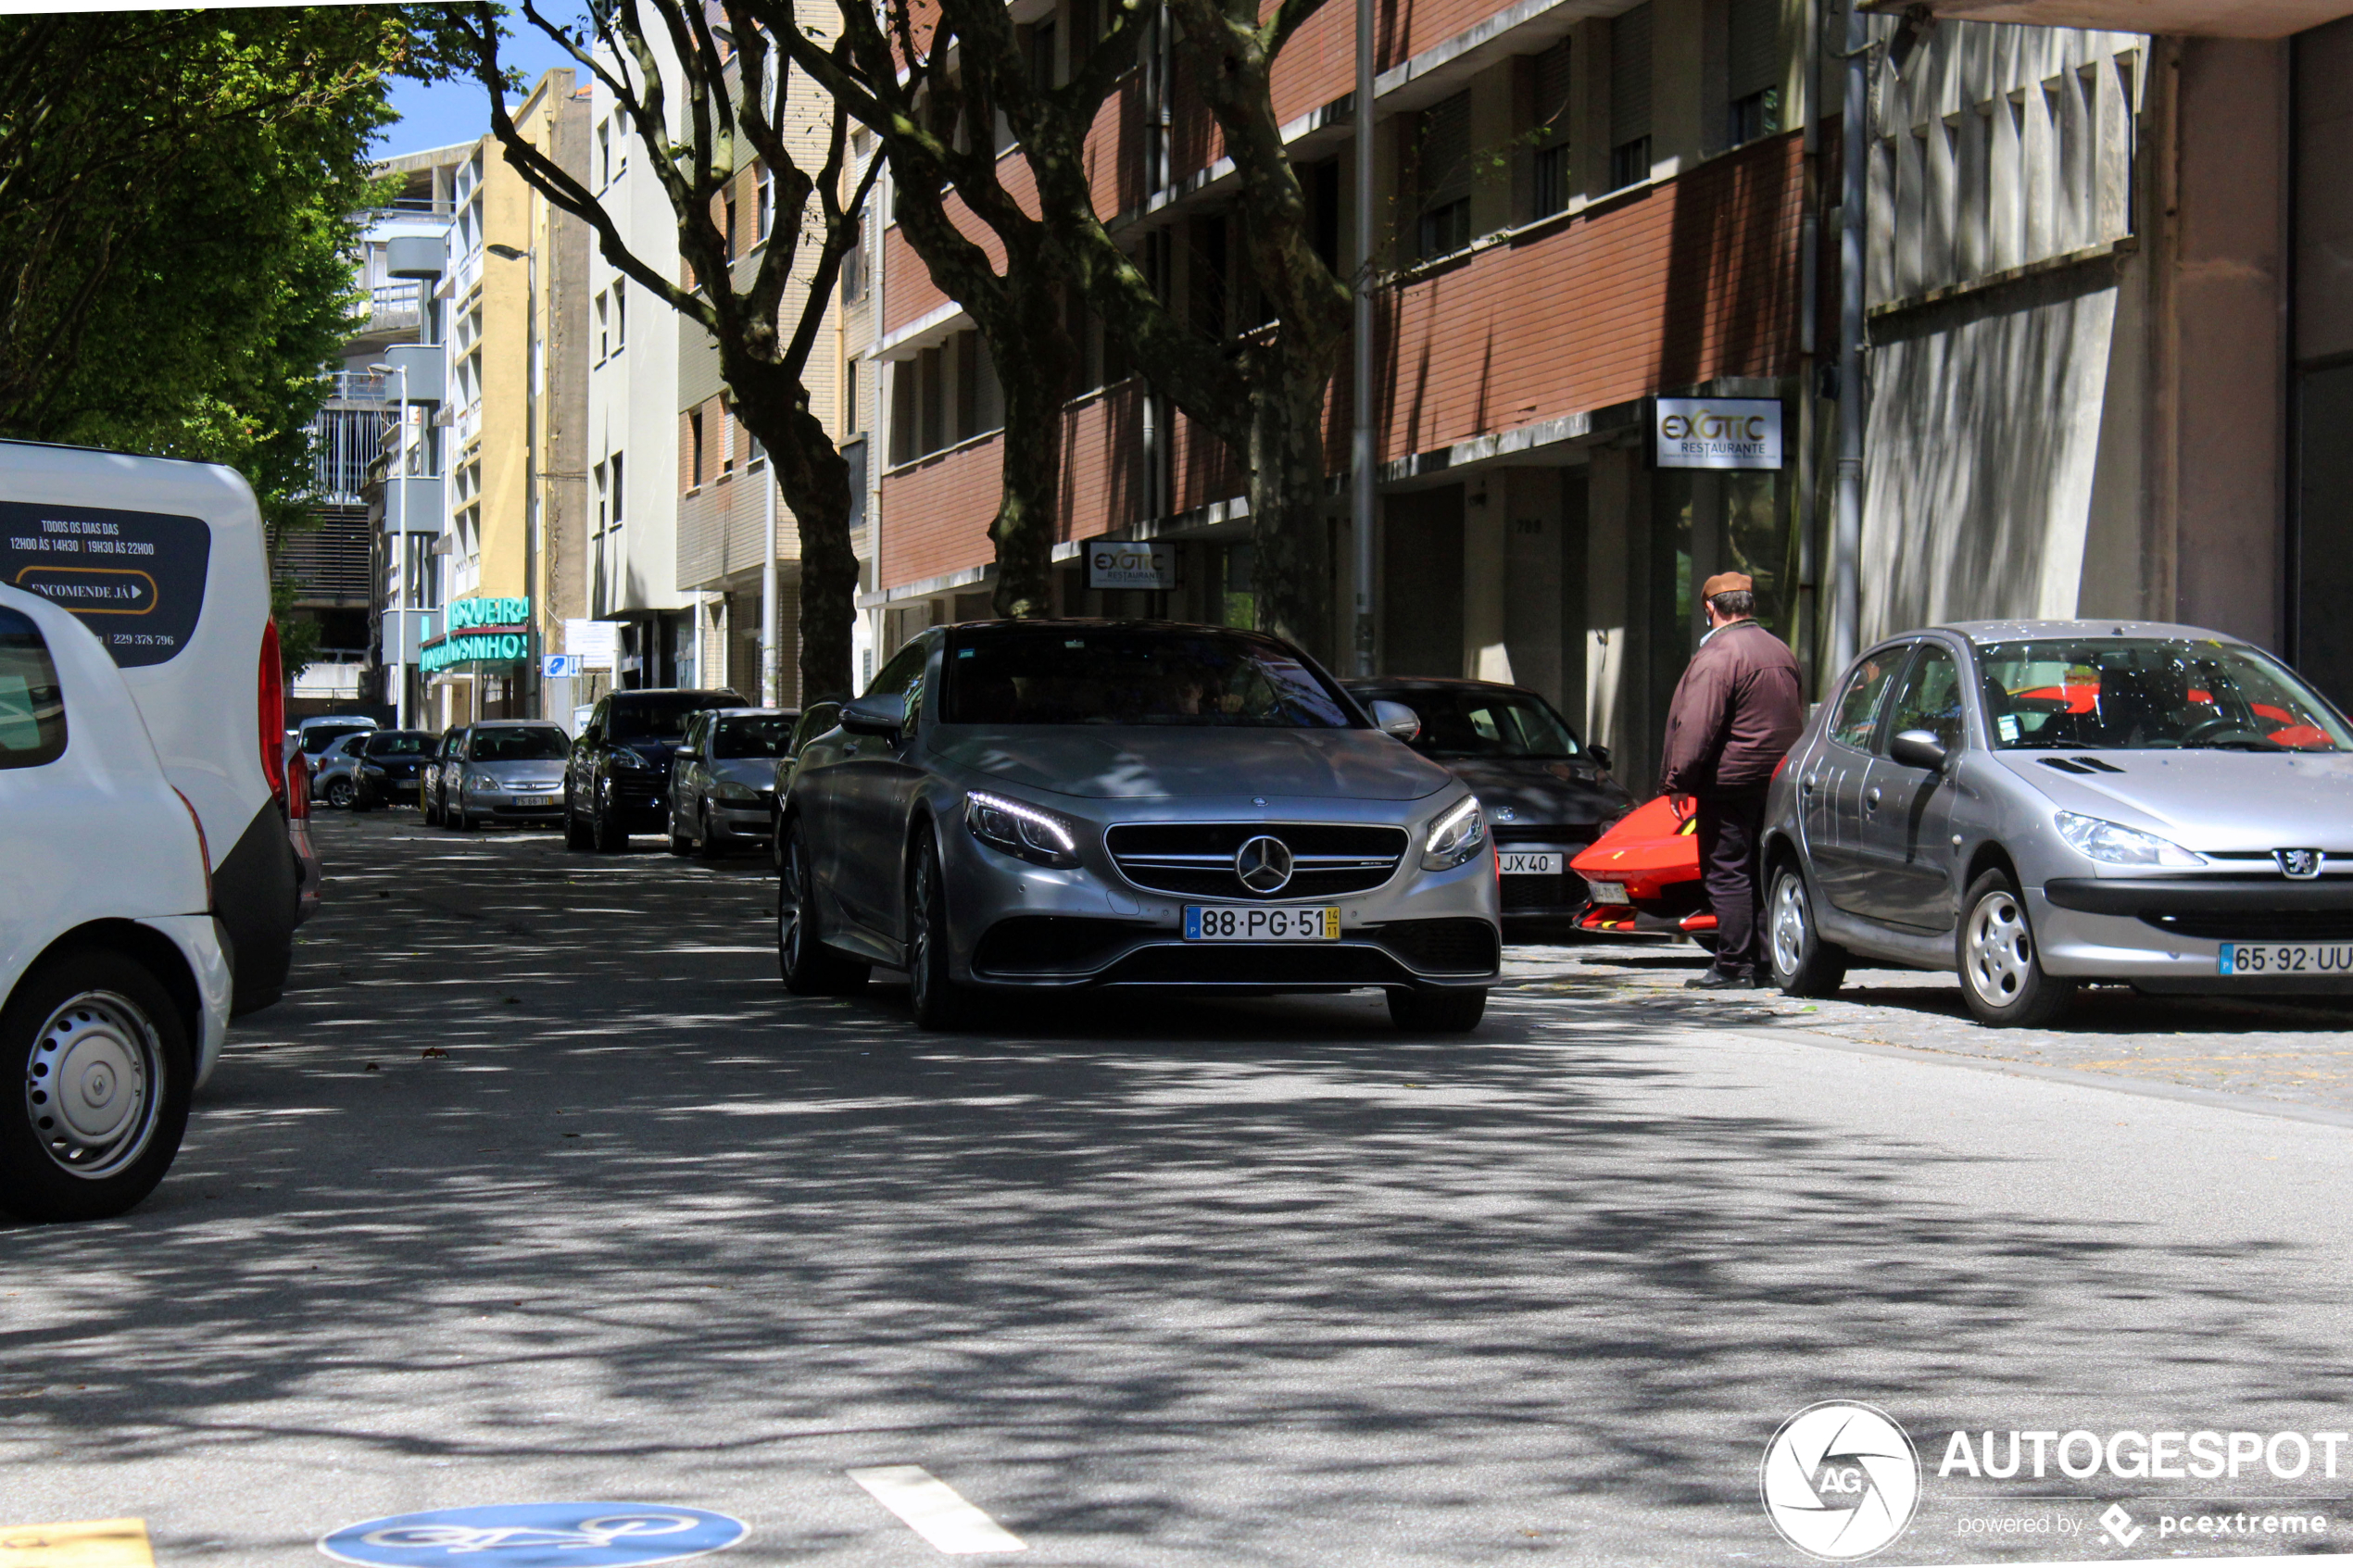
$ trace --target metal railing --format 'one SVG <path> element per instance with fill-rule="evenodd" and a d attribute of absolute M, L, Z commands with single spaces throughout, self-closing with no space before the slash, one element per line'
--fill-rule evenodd
<path fill-rule="evenodd" d="M 422 320 L 422 283 L 416 280 L 398 280 L 375 285 L 371 290 L 368 326 L 371 331 L 379 331 L 418 327 Z"/>

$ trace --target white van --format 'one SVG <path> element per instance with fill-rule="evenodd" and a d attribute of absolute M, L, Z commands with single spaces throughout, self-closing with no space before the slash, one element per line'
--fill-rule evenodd
<path fill-rule="evenodd" d="M 0 441 L 0 583 L 33 594 L 71 613 L 107 647 L 142 715 L 167 779 L 196 813 L 208 847 L 213 897 L 234 979 L 233 1011 L 242 1015 L 277 1000 L 286 981 L 296 927 L 316 904 L 321 872 L 308 838 L 308 778 L 285 762 L 283 673 L 271 609 L 266 546 L 255 497 L 242 477 L 221 466 L 65 446 Z"/>
<path fill-rule="evenodd" d="M 191 1094 L 220 1059 L 233 988 L 195 809 L 168 779 L 141 713 L 106 647 L 72 616 L 40 597 L 0 584 L 0 1210 L 37 1222 L 117 1215 L 146 1197 L 169 1168 L 185 1128 Z"/>

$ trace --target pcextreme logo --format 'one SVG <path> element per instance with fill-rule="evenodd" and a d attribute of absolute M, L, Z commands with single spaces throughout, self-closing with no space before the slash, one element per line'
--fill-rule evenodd
<path fill-rule="evenodd" d="M 1910 1524 L 1919 1501 L 1922 1471 L 1917 1450 L 1901 1425 L 1877 1408 L 1851 1401 L 1825 1401 L 1806 1408 L 1786 1421 L 1768 1442 L 1761 1467 L 1760 1488 L 1764 1509 L 1782 1537 L 1802 1552 L 1825 1561 L 1844 1562 L 1866 1558 L 1894 1541 Z"/>

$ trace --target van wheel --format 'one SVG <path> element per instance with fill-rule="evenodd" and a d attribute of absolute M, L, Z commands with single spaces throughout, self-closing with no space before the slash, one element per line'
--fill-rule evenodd
<path fill-rule="evenodd" d="M 971 1012 L 969 991 L 951 978 L 950 925 L 942 870 L 935 838 L 926 831 L 918 842 L 910 878 L 908 922 L 908 965 L 911 1004 L 916 1024 L 926 1031 L 951 1031 L 965 1026 Z"/>
<path fill-rule="evenodd" d="M 353 802 L 354 789 L 348 777 L 339 776 L 331 781 L 325 793 L 326 804 L 336 809 L 349 809 Z"/>
<path fill-rule="evenodd" d="M 816 915 L 816 892 L 813 870 L 801 826 L 797 819 L 786 831 L 786 867 L 778 883 L 777 939 L 780 976 L 789 991 L 802 996 L 839 996 L 854 994 L 864 987 L 872 972 L 867 963 L 848 958 L 824 944 Z"/>
<path fill-rule="evenodd" d="M 579 851 L 591 850 L 594 847 L 589 829 L 577 813 L 573 791 L 567 784 L 564 799 L 563 828 L 565 846 L 568 849 Z"/>
<path fill-rule="evenodd" d="M 1977 1022 L 1994 1027 L 2042 1027 L 2053 1022 L 2074 998 L 2076 982 L 2048 975 L 2043 968 L 2023 900 L 2009 874 L 1997 869 L 1985 872 L 1969 887 L 1957 937 L 1957 960 L 1965 1003 Z"/>
<path fill-rule="evenodd" d="M 1394 1025 L 1408 1033 L 1468 1033 L 1481 1021 L 1488 996 L 1487 987 L 1436 990 L 1420 990 L 1409 987 L 1390 988 L 1386 997 Z"/>
<path fill-rule="evenodd" d="M 85 948 L 46 960 L 26 978 L 0 1017 L 0 1207 L 28 1221 L 98 1220 L 121 1214 L 145 1198 L 159 1184 L 182 1141 L 193 1085 L 194 1058 L 183 1022 L 166 989 L 144 965 L 117 951 Z"/>
<path fill-rule="evenodd" d="M 1802 870 L 1794 864 L 1783 864 L 1775 871 L 1767 904 L 1767 949 L 1773 983 L 1789 997 L 1825 997 L 1834 995 L 1843 984 L 1851 959 L 1845 950 L 1821 937 L 1811 909 L 1810 894 Z"/>

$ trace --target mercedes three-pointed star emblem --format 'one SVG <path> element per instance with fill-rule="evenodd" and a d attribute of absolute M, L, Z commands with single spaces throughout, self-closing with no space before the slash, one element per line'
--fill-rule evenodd
<path fill-rule="evenodd" d="M 1261 835 L 1247 841 L 1237 853 L 1235 864 L 1237 876 L 1247 888 L 1261 895 L 1270 895 L 1280 891 L 1290 881 L 1293 872 L 1293 856 L 1287 846 L 1274 836 Z"/>

